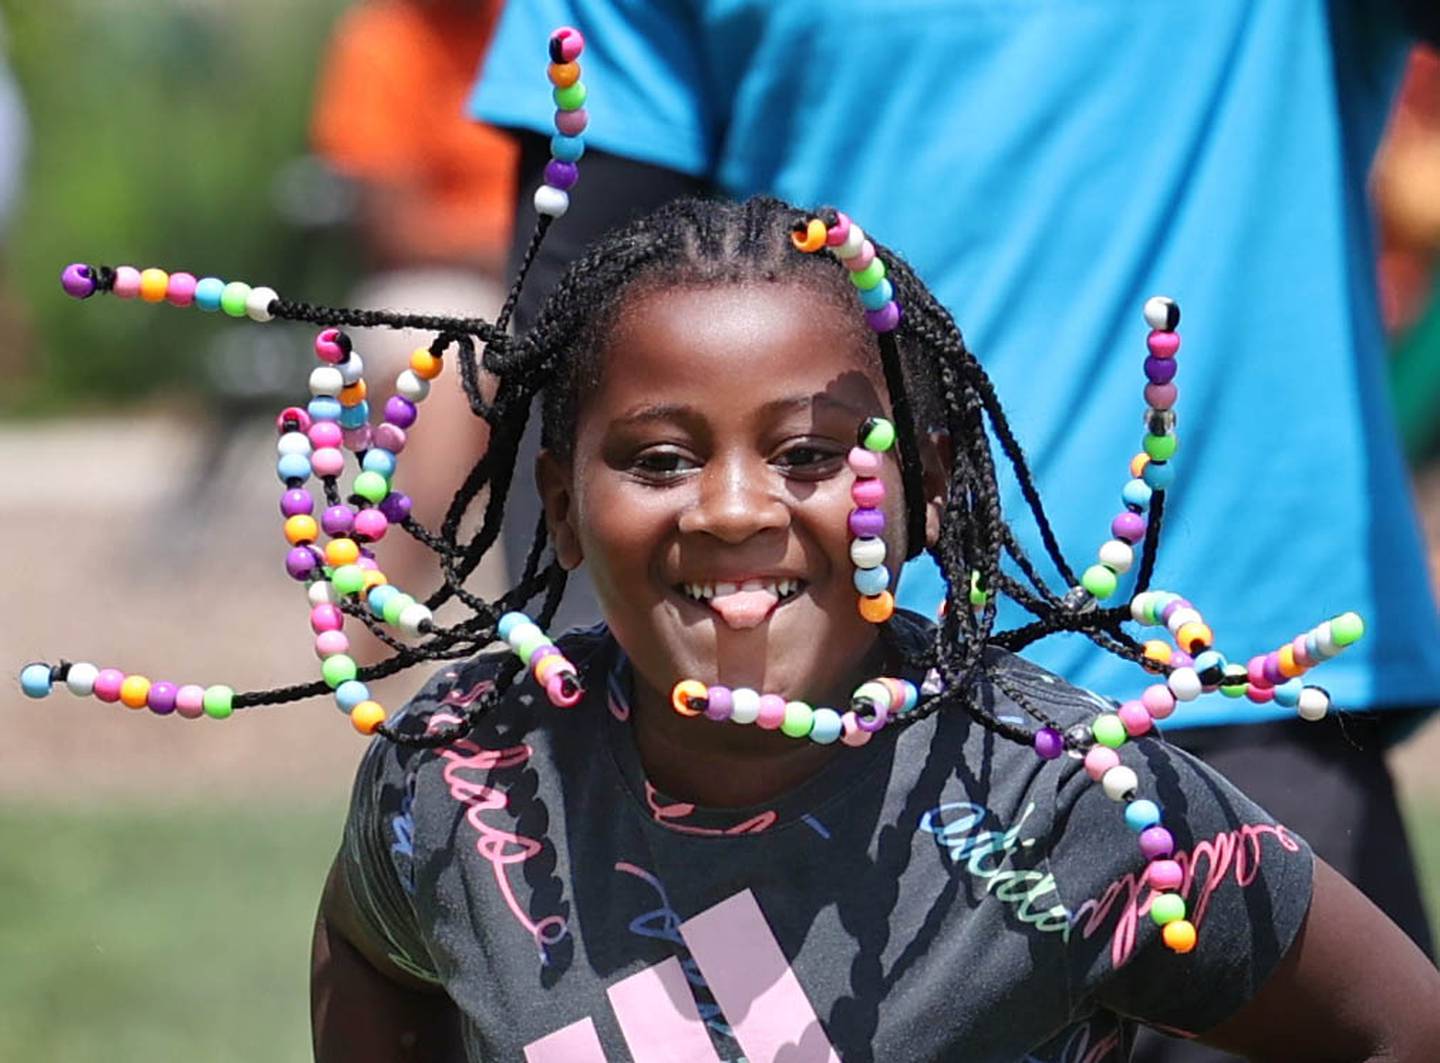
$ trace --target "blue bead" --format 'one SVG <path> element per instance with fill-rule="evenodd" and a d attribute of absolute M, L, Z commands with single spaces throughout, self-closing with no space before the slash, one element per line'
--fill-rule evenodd
<path fill-rule="evenodd" d="M 347 713 L 357 705 L 364 701 L 369 700 L 370 696 L 368 689 L 364 683 L 352 679 L 341 683 L 334 691 L 334 697 L 340 709 Z"/>
<path fill-rule="evenodd" d="M 1126 807 L 1124 814 L 1127 826 L 1133 831 L 1137 833 L 1160 823 L 1161 815 L 1159 807 L 1152 801 L 1145 799 L 1138 799 L 1130 802 Z"/>
<path fill-rule="evenodd" d="M 856 590 L 861 594 L 867 596 L 879 595 L 889 587 L 890 575 L 887 569 L 883 565 L 870 568 L 859 568 L 855 570 L 853 580 Z"/>
<path fill-rule="evenodd" d="M 1312 662 L 1317 662 L 1322 660 L 1319 649 L 1318 639 L 1313 632 L 1306 635 L 1305 644 L 1307 654 Z"/>
<path fill-rule="evenodd" d="M 364 470 L 377 472 L 389 479 L 393 476 L 397 463 L 396 455 L 392 452 L 381 448 L 374 448 L 367 451 L 362 461 L 362 466 Z"/>
<path fill-rule="evenodd" d="M 496 632 L 498 638 L 508 642 L 511 633 L 518 625 L 531 623 L 530 619 L 525 614 L 518 612 L 510 612 L 503 615 L 498 622 Z"/>
<path fill-rule="evenodd" d="M 371 589 L 367 599 L 368 604 L 373 614 L 378 617 L 383 617 L 383 610 L 386 603 L 400 593 L 399 589 L 389 584 L 382 584 Z"/>
<path fill-rule="evenodd" d="M 339 415 L 339 422 L 343 428 L 351 429 L 360 427 L 366 424 L 369 418 L 369 407 L 367 402 L 363 401 L 348 407 L 342 406 Z"/>
<path fill-rule="evenodd" d="M 558 160 L 566 162 L 576 162 L 583 156 L 585 149 L 583 136 L 569 136 L 562 134 L 552 136 L 550 144 L 552 157 Z"/>
<path fill-rule="evenodd" d="M 1202 673 L 1212 668 L 1218 668 L 1223 669 L 1227 663 L 1222 654 L 1213 650 L 1206 650 L 1194 658 L 1194 670 L 1198 673 Z"/>
<path fill-rule="evenodd" d="M 1303 688 L 1303 684 L 1299 678 L 1292 678 L 1274 688 L 1274 700 L 1276 704 L 1288 708 L 1293 708 L 1298 705 L 1300 694 Z"/>
<path fill-rule="evenodd" d="M 29 697 L 38 699 L 48 696 L 51 691 L 51 668 L 48 664 L 40 663 L 27 664 L 22 670 L 20 680 L 22 691 Z"/>
<path fill-rule="evenodd" d="M 834 709 L 820 707 L 814 710 L 812 721 L 812 726 L 809 736 L 811 740 L 820 744 L 830 744 L 838 739 L 842 731 L 841 717 Z"/>
<path fill-rule="evenodd" d="M 1154 491 L 1162 491 L 1167 489 L 1173 484 L 1175 477 L 1174 467 L 1169 462 L 1157 462 L 1152 460 L 1145 465 L 1142 475 L 1145 483 Z"/>
<path fill-rule="evenodd" d="M 919 701 L 919 693 L 914 683 L 901 679 L 901 685 L 905 695 L 899 713 L 904 714 L 913 711 Z"/>
<path fill-rule="evenodd" d="M 280 456 L 276 465 L 277 475 L 282 482 L 288 482 L 297 479 L 302 481 L 308 479 L 312 472 L 310 460 L 305 455 L 289 453 Z"/>
<path fill-rule="evenodd" d="M 204 311 L 215 311 L 220 308 L 221 296 L 226 283 L 218 278 L 206 277 L 197 282 L 194 297 L 194 304 Z"/>
<path fill-rule="evenodd" d="M 1135 478 L 1128 481 L 1122 489 L 1122 499 L 1125 504 L 1136 507 L 1142 510 L 1148 508 L 1153 490 L 1143 479 Z"/>
<path fill-rule="evenodd" d="M 862 304 L 866 310 L 873 311 L 883 309 L 893 296 L 893 287 L 888 279 L 882 278 L 880 282 L 872 289 L 860 291 L 860 296 Z"/>
<path fill-rule="evenodd" d="M 315 396 L 307 405 L 307 412 L 313 420 L 330 422 L 336 421 L 340 418 L 343 408 L 339 400 L 332 396 Z"/>

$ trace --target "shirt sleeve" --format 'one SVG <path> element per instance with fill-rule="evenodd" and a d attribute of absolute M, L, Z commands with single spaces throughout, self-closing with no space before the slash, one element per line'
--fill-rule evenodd
<path fill-rule="evenodd" d="M 1154 894 L 1143 882 L 1146 864 L 1135 834 L 1125 825 L 1124 804 L 1111 801 L 1078 765 L 1062 780 L 1057 793 L 1056 840 L 1051 870 L 1072 919 L 1068 950 L 1072 1009 L 1078 1013 L 1097 1006 L 1174 1033 L 1199 1034 L 1225 1020 L 1252 998 L 1291 946 L 1308 910 L 1312 892 L 1313 855 L 1305 842 L 1276 821 L 1205 764 L 1154 737 L 1128 742 L 1120 751 L 1122 763 L 1136 771 L 1140 784 L 1137 796 L 1155 802 L 1162 809 L 1162 823 L 1174 836 L 1187 917 L 1196 927 L 1199 941 L 1191 952 L 1179 955 L 1165 946 L 1149 911 Z"/>
<path fill-rule="evenodd" d="M 561 25 L 573 25 L 585 35 L 586 45 L 580 60 L 583 81 L 589 89 L 587 142 L 603 150 L 695 176 L 708 176 L 716 154 L 716 123 L 707 111 L 705 42 L 691 5 L 680 0 L 528 0 L 507 5 L 469 107 L 472 116 L 499 126 L 527 129 L 547 135 L 552 132 L 554 107 L 546 74 L 548 34 Z"/>

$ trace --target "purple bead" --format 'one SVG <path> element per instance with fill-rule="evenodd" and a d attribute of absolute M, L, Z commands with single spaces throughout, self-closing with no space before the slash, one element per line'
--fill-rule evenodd
<path fill-rule="evenodd" d="M 872 508 L 858 508 L 851 511 L 848 521 L 849 530 L 852 535 L 858 537 L 877 537 L 881 535 L 885 526 L 884 513 L 880 510 Z"/>
<path fill-rule="evenodd" d="M 1151 826 L 1142 831 L 1139 837 L 1139 845 L 1143 855 L 1150 860 L 1168 857 L 1174 852 L 1174 839 L 1170 832 L 1162 826 Z"/>
<path fill-rule="evenodd" d="M 707 691 L 707 706 L 703 713 L 709 719 L 722 722 L 729 719 L 733 710 L 733 693 L 729 688 L 722 686 L 710 686 Z"/>
<path fill-rule="evenodd" d="M 563 191 L 570 189 L 578 182 L 579 170 L 576 163 L 553 159 L 546 165 L 544 177 L 545 184 Z"/>
<path fill-rule="evenodd" d="M 87 265 L 80 263 L 73 263 L 64 269 L 61 280 L 63 290 L 69 295 L 78 299 L 84 299 L 93 294 L 96 288 L 96 283 L 92 272 Z"/>
<path fill-rule="evenodd" d="M 1064 750 L 1064 744 L 1063 737 L 1060 732 L 1050 727 L 1043 727 L 1036 732 L 1034 739 L 1034 747 L 1037 753 L 1042 759 L 1051 760 L 1058 758 Z"/>
<path fill-rule="evenodd" d="M 1172 654 L 1169 663 L 1171 669 L 1186 667 L 1193 667 L 1194 663 L 1194 659 L 1191 655 L 1181 650 L 1176 649 Z"/>
<path fill-rule="evenodd" d="M 415 421 L 417 417 L 417 409 L 414 403 L 398 395 L 393 395 L 386 402 L 384 410 L 384 419 L 402 429 L 409 428 Z"/>
<path fill-rule="evenodd" d="M 285 565 L 288 575 L 297 580 L 308 580 L 321 564 L 321 558 L 319 552 L 308 546 L 296 546 L 287 553 Z"/>
<path fill-rule="evenodd" d="M 322 528 L 326 534 L 332 536 L 347 535 L 354 528 L 355 512 L 349 505 L 334 505 L 326 508 L 322 515 L 321 522 Z"/>
<path fill-rule="evenodd" d="M 1161 622 L 1168 625 L 1169 620 L 1173 613 L 1182 608 L 1193 608 L 1192 604 L 1187 600 L 1180 597 L 1177 597 L 1170 600 L 1161 611 L 1160 616 Z"/>
<path fill-rule="evenodd" d="M 558 131 L 564 135 L 577 136 L 583 133 L 588 123 L 588 112 L 582 108 L 572 111 L 557 110 L 554 115 L 554 123 Z"/>
<path fill-rule="evenodd" d="M 412 503 L 408 496 L 400 492 L 393 491 L 381 501 L 378 508 L 391 524 L 398 524 L 404 521 L 411 511 Z"/>
<path fill-rule="evenodd" d="M 283 516 L 287 517 L 312 514 L 314 507 L 314 502 L 310 493 L 303 489 L 295 488 L 286 491 L 282 496 L 280 508 Z"/>
<path fill-rule="evenodd" d="M 899 305 L 892 299 L 878 310 L 865 312 L 865 319 L 872 330 L 878 333 L 888 332 L 893 330 L 899 325 L 901 314 Z"/>
<path fill-rule="evenodd" d="M 1147 357 L 1144 364 L 1144 368 L 1147 379 L 1154 384 L 1168 384 L 1175 376 L 1179 364 L 1172 358 L 1159 358 L 1152 355 Z"/>
<path fill-rule="evenodd" d="M 1138 542 L 1144 537 L 1146 530 L 1146 520 L 1142 515 L 1127 511 L 1118 515 L 1112 520 L 1111 529 L 1112 535 L 1131 544 Z"/>
<path fill-rule="evenodd" d="M 147 696 L 147 704 L 151 711 L 158 715 L 166 715 L 174 711 L 178 687 L 174 683 L 162 681 L 153 683 L 149 689 Z"/>
<path fill-rule="evenodd" d="M 398 454 L 404 449 L 406 442 L 406 435 L 404 430 L 389 422 L 383 422 L 375 427 L 372 433 L 372 441 L 374 446 Z"/>
<path fill-rule="evenodd" d="M 1286 682 L 1286 677 L 1281 673 L 1279 660 L 1278 651 L 1272 651 L 1266 654 L 1263 666 L 1263 674 L 1266 680 L 1273 686 L 1278 686 Z"/>

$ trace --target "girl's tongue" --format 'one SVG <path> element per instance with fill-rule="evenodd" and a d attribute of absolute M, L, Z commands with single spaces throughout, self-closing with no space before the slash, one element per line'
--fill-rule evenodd
<path fill-rule="evenodd" d="M 751 580 L 739 585 L 726 583 L 717 583 L 714 595 L 708 599 L 709 606 L 730 628 L 738 630 L 752 628 L 763 622 L 778 603 L 779 598 L 773 589 L 768 589 L 763 581 Z"/>

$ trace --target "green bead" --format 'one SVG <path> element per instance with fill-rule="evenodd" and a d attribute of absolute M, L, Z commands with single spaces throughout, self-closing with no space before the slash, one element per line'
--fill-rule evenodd
<path fill-rule="evenodd" d="M 364 587 L 364 570 L 360 569 L 358 565 L 348 564 L 335 568 L 332 579 L 332 584 L 337 592 L 343 595 L 351 595 L 358 594 Z"/>
<path fill-rule="evenodd" d="M 877 681 L 872 680 L 864 683 L 852 693 L 852 702 L 857 700 L 873 702 L 888 712 L 891 702 L 891 693 L 887 687 Z"/>
<path fill-rule="evenodd" d="M 1095 564 L 1086 569 L 1082 576 L 1081 582 L 1083 587 L 1097 599 L 1107 599 L 1115 593 L 1118 585 L 1118 578 L 1115 572 L 1101 564 Z"/>
<path fill-rule="evenodd" d="M 1123 745 L 1128 739 L 1128 734 L 1119 716 L 1113 713 L 1106 713 L 1098 716 L 1092 724 L 1092 733 L 1097 741 L 1102 745 L 1112 748 L 1117 748 Z"/>
<path fill-rule="evenodd" d="M 221 292 L 220 303 L 222 310 L 228 315 L 234 317 L 246 317 L 246 304 L 251 292 L 250 286 L 243 282 L 233 281 L 226 284 Z"/>
<path fill-rule="evenodd" d="M 520 639 L 515 647 L 515 652 L 520 659 L 528 664 L 535 651 L 549 643 L 549 639 L 543 632 L 537 630 L 537 632 Z"/>
<path fill-rule="evenodd" d="M 1224 676 L 1220 685 L 1220 691 L 1223 696 L 1234 698 L 1242 697 L 1245 693 L 1248 681 L 1248 672 L 1244 665 L 1230 664 L 1225 667 Z"/>
<path fill-rule="evenodd" d="M 389 493 L 389 486 L 385 477 L 377 472 L 368 470 L 356 475 L 353 486 L 354 492 L 371 502 L 377 504 L 385 499 Z"/>
<path fill-rule="evenodd" d="M 970 582 L 969 599 L 971 606 L 978 608 L 982 607 L 988 602 L 988 593 L 980 588 L 980 575 L 978 571 L 972 570 Z"/>
<path fill-rule="evenodd" d="M 1331 630 L 1333 642 L 1338 646 L 1347 646 L 1357 641 L 1363 636 L 1365 628 L 1363 620 L 1356 612 L 1347 612 L 1334 618 L 1331 622 Z"/>
<path fill-rule="evenodd" d="M 234 693 L 233 689 L 224 685 L 213 685 L 205 689 L 202 703 L 204 712 L 211 717 L 217 719 L 223 719 L 228 717 L 232 714 Z"/>
<path fill-rule="evenodd" d="M 780 728 L 783 733 L 792 738 L 803 738 L 809 735 L 813 727 L 814 711 L 810 705 L 799 701 L 791 701 L 786 704 L 785 712 Z"/>
<path fill-rule="evenodd" d="M 893 424 L 885 418 L 871 417 L 865 421 L 860 442 L 865 449 L 875 452 L 886 452 L 893 446 L 896 439 L 896 434 Z"/>
<path fill-rule="evenodd" d="M 556 107 L 565 111 L 572 111 L 580 109 L 584 104 L 587 98 L 588 92 L 582 81 L 577 81 L 568 86 L 554 88 L 552 95 Z"/>
<path fill-rule="evenodd" d="M 850 273 L 850 279 L 853 285 L 861 291 L 867 291 L 876 287 L 885 276 L 886 271 L 883 263 L 877 255 L 863 270 Z"/>
<path fill-rule="evenodd" d="M 1186 918 L 1186 906 L 1183 897 L 1177 893 L 1163 893 L 1153 898 L 1150 913 L 1153 920 L 1157 925 L 1161 926 Z"/>
<path fill-rule="evenodd" d="M 338 687 L 343 683 L 356 678 L 357 672 L 357 665 L 352 658 L 344 654 L 339 654 L 326 658 L 322 663 L 321 668 L 324 681 L 332 690 Z"/>
<path fill-rule="evenodd" d="M 385 621 L 392 626 L 398 624 L 401 613 L 407 608 L 415 603 L 415 599 L 407 594 L 399 593 L 387 599 L 382 608 L 382 614 Z"/>
<path fill-rule="evenodd" d="M 1162 435 L 1147 434 L 1143 441 L 1143 448 L 1153 461 L 1167 461 L 1173 457 L 1178 447 L 1178 437 L 1172 434 Z"/>

